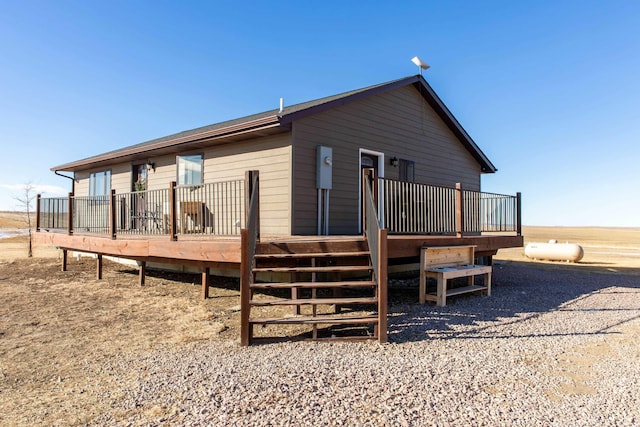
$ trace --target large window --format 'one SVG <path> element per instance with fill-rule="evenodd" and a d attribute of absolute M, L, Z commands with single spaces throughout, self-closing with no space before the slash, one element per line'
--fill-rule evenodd
<path fill-rule="evenodd" d="M 101 196 L 108 195 L 111 190 L 111 170 L 104 170 L 106 171 L 90 172 L 89 193 L 90 196 Z"/>
<path fill-rule="evenodd" d="M 399 164 L 399 180 L 407 182 L 415 182 L 415 162 L 410 160 L 400 159 Z"/>
<path fill-rule="evenodd" d="M 186 155 L 184 156 L 177 156 L 177 185 L 199 185 L 203 183 L 203 155 Z"/>

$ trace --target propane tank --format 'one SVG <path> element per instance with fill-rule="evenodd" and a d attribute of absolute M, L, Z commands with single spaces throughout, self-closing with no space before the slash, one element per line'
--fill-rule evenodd
<path fill-rule="evenodd" d="M 584 250 L 580 245 L 573 243 L 558 243 L 557 240 L 551 240 L 547 243 L 530 243 L 525 246 L 525 256 L 529 258 L 536 259 L 556 261 L 578 262 L 584 257 Z"/>

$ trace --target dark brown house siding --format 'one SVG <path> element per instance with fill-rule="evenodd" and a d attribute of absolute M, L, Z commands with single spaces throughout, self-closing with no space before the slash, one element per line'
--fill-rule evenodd
<path fill-rule="evenodd" d="M 390 178 L 398 178 L 398 168 L 389 165 L 389 158 L 394 157 L 415 161 L 415 182 L 451 186 L 460 181 L 466 189 L 480 190 L 480 165 L 419 93 L 415 86 L 410 85 L 380 94 L 295 121 L 293 125 L 293 234 L 315 234 L 317 230 L 317 193 L 315 189 L 315 155 L 318 144 L 333 147 L 333 188 L 330 194 L 330 234 L 350 234 L 358 232 L 359 150 L 364 149 L 384 153 L 384 176 Z"/>

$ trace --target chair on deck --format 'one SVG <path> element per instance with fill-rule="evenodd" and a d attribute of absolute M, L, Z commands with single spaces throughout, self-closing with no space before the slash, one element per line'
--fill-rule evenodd
<path fill-rule="evenodd" d="M 180 225 L 182 233 L 198 233 L 204 231 L 204 203 L 197 201 L 180 202 Z"/>

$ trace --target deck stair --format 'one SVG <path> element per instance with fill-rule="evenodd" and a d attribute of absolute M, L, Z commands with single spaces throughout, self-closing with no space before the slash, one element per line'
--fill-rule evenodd
<path fill-rule="evenodd" d="M 254 327 L 259 326 L 267 327 L 272 326 L 294 325 L 287 333 L 315 340 L 336 339 L 377 339 L 378 327 L 378 290 L 366 241 L 357 238 L 324 245 L 320 242 L 297 242 L 258 244 L 252 274 L 257 278 L 251 285 L 249 328 L 250 339 L 254 341 Z M 287 305 L 293 309 L 287 310 Z"/>

